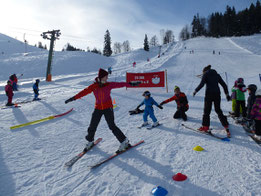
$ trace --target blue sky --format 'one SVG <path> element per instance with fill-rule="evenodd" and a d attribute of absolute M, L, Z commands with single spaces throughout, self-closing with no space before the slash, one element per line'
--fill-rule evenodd
<path fill-rule="evenodd" d="M 113 43 L 129 40 L 132 48 L 137 48 L 142 47 L 145 32 L 149 38 L 155 35 L 159 36 L 160 29 L 172 29 L 177 39 L 182 27 L 191 23 L 193 16 L 197 13 L 206 17 L 213 12 L 224 12 L 227 5 L 234 6 L 237 12 L 250 6 L 251 3 L 256 3 L 256 0 L 73 0 L 22 0 L 10 0 L 8 1 L 2 1 L 0 5 L 0 32 L 12 36 L 20 40 L 27 39 L 32 46 L 39 41 L 41 41 L 49 46 L 49 43 L 41 38 L 40 34 L 45 31 L 56 29 L 60 29 L 62 34 L 60 38 L 56 43 L 56 49 L 59 50 L 68 42 L 74 46 L 83 49 L 96 47 L 102 50 L 105 30 L 109 29 Z"/>

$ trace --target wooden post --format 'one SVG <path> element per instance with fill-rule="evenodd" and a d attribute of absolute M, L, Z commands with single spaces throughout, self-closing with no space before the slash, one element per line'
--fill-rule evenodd
<path fill-rule="evenodd" d="M 166 83 L 166 91 L 168 94 L 168 87 L 167 74 L 167 69 L 165 69 L 165 73 Z"/>

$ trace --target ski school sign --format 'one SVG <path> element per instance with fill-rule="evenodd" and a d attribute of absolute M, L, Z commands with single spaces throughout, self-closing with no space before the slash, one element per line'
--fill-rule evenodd
<path fill-rule="evenodd" d="M 136 81 L 140 81 L 142 83 L 138 86 L 133 88 L 142 87 L 165 87 L 165 78 L 166 71 L 160 71 L 162 72 L 158 72 L 142 73 L 126 73 L 126 82 Z"/>

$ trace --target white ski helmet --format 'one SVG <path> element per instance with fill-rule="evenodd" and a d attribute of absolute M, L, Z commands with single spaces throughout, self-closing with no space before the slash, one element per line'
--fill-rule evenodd
<path fill-rule="evenodd" d="M 261 96 L 261 89 L 258 89 L 255 94 L 257 96 Z"/>

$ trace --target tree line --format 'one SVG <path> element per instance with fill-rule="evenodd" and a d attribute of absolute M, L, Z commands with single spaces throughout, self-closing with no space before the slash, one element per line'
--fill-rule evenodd
<path fill-rule="evenodd" d="M 180 39 L 184 40 L 195 37 L 201 36 L 216 37 L 233 36 L 237 36 L 252 35 L 256 33 L 261 33 L 261 7 L 260 2 L 261 1 L 257 0 L 256 4 L 251 3 L 250 7 L 236 13 L 235 7 L 227 6 L 224 13 L 217 12 L 213 13 L 206 18 L 204 17 L 200 17 L 198 13 L 194 16 L 192 21 L 191 26 L 187 25 L 181 30 L 180 35 Z"/>

